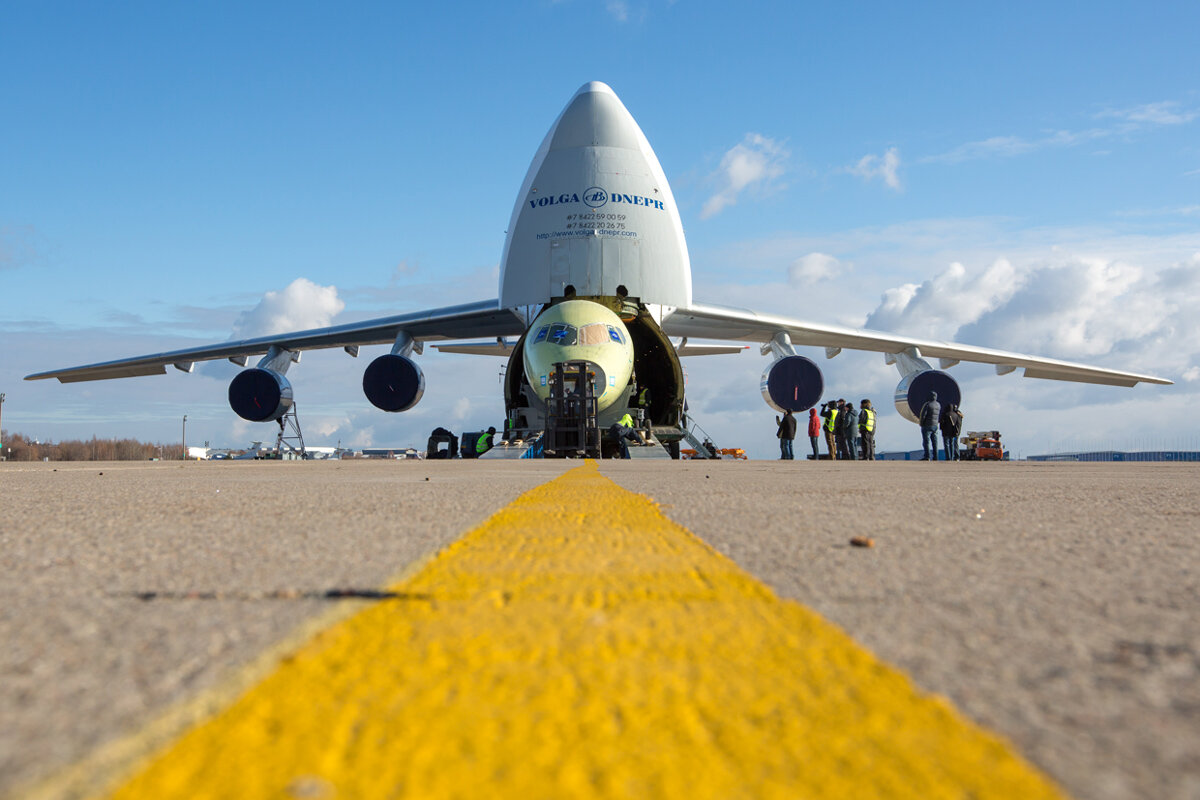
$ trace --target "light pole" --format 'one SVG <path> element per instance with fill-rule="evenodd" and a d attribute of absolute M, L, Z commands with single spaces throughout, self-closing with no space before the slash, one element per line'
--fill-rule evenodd
<path fill-rule="evenodd" d="M 187 460 L 186 435 L 186 425 L 187 415 L 185 414 L 182 419 L 182 451 L 181 460 Z"/>
<path fill-rule="evenodd" d="M 0 393 L 0 422 L 2 422 L 2 408 L 5 397 L 5 393 Z M 3 456 L 2 426 L 0 426 L 0 456 Z"/>

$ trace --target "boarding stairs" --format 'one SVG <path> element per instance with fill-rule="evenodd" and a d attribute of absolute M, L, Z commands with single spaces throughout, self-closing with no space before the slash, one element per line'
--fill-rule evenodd
<path fill-rule="evenodd" d="M 707 459 L 721 459 L 720 449 L 714 444 L 712 438 L 690 417 L 686 413 L 681 417 L 680 426 L 683 440 L 690 444 L 696 453 L 696 458 Z"/>

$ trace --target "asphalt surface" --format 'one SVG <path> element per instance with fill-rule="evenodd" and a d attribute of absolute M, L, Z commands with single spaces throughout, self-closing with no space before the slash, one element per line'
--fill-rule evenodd
<path fill-rule="evenodd" d="M 929 691 L 948 696 L 966 715 L 1001 734 L 1075 796 L 1083 798 L 1200 798 L 1200 543 L 1200 467 L 1170 464 L 838 464 L 799 462 L 602 462 L 601 471 L 625 487 L 654 496 L 671 516 L 775 589 L 821 613 Z M 0 796 L 21 796 L 29 786 L 138 731 L 173 706 L 211 689 L 313 620 L 370 602 L 370 594 L 524 492 L 575 465 L 568 462 L 347 462 L 304 463 L 0 464 L 0 635 L 6 646 L 0 650 Z M 852 536 L 871 537 L 874 548 L 850 547 Z"/>

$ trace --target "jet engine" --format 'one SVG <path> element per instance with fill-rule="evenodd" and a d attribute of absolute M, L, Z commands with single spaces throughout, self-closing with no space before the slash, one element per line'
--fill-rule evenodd
<path fill-rule="evenodd" d="M 422 371 L 416 363 L 403 355 L 393 353 L 383 355 L 373 360 L 364 372 L 363 381 L 363 391 L 371 403 L 379 409 L 390 412 L 400 412 L 408 410 L 417 404 L 423 396 L 424 388 L 424 379 Z"/>
<path fill-rule="evenodd" d="M 938 401 L 944 409 L 951 404 L 961 404 L 961 391 L 955 379 L 944 371 L 930 369 L 909 374 L 897 385 L 894 396 L 895 407 L 901 416 L 915 423 L 919 422 L 918 415 L 921 408 L 928 399 L 930 392 L 936 392 Z"/>
<path fill-rule="evenodd" d="M 293 406 L 293 391 L 290 383 L 283 375 L 268 369 L 257 367 L 242 370 L 233 380 L 229 386 L 228 395 L 230 406 L 241 417 L 249 421 L 259 422 L 279 420 Z"/>
<path fill-rule="evenodd" d="M 791 355 L 779 359 L 769 365 L 763 373 L 760 388 L 765 402 L 771 407 L 780 412 L 790 410 L 794 412 L 804 411 L 816 405 L 824 391 L 823 377 L 819 367 L 811 360 L 801 355 Z"/>

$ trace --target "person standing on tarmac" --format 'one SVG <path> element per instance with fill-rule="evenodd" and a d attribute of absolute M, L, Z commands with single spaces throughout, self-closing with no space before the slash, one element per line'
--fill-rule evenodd
<path fill-rule="evenodd" d="M 918 417 L 922 435 L 923 447 L 923 456 L 922 461 L 930 461 L 932 452 L 932 461 L 936 462 L 938 453 L 937 442 L 938 427 L 941 414 L 941 405 L 938 401 L 936 392 L 931 391 L 927 400 L 921 408 Z"/>
<path fill-rule="evenodd" d="M 838 412 L 836 405 L 833 401 L 822 403 L 822 407 L 821 415 L 824 419 L 824 432 L 830 460 L 836 460 L 837 456 L 837 451 L 835 447 L 835 438 L 836 420 Z"/>
<path fill-rule="evenodd" d="M 859 430 L 862 447 L 862 460 L 875 460 L 874 434 L 876 417 L 875 412 L 869 399 L 863 399 L 860 405 L 859 422 Z"/>
<path fill-rule="evenodd" d="M 777 417 L 778 428 L 777 435 L 780 441 L 781 460 L 793 460 L 794 456 L 793 447 L 797 423 L 792 411 L 786 409 L 782 419 Z"/>
<path fill-rule="evenodd" d="M 852 403 L 847 402 L 839 418 L 843 422 L 840 426 L 842 433 L 847 458 L 852 461 L 858 458 L 858 418 L 854 411 Z"/>
<path fill-rule="evenodd" d="M 844 399 L 837 400 L 837 422 L 834 427 L 834 435 L 838 459 L 846 459 L 849 457 L 847 451 L 844 431 L 845 413 L 847 405 Z"/>
<path fill-rule="evenodd" d="M 943 440 L 944 456 L 947 461 L 959 460 L 958 445 L 958 437 L 961 430 L 963 417 L 956 404 L 950 404 L 942 414 L 940 420 L 940 426 Z"/>
<path fill-rule="evenodd" d="M 812 449 L 812 460 L 819 460 L 819 456 L 818 441 L 821 434 L 821 421 L 819 417 L 816 408 L 809 408 L 808 434 Z"/>

